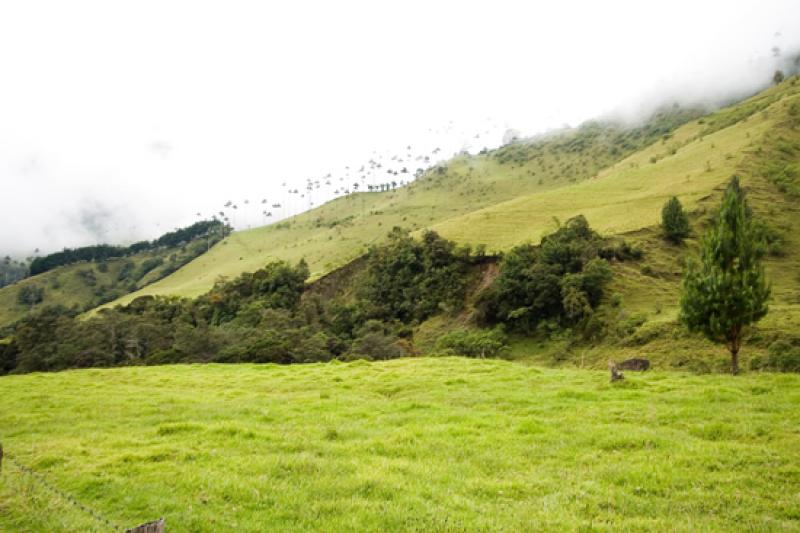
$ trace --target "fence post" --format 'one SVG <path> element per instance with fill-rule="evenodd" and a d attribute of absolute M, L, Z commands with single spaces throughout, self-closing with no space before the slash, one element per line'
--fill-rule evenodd
<path fill-rule="evenodd" d="M 159 520 L 151 522 L 146 523 L 130 529 L 126 529 L 126 533 L 164 533 L 165 529 L 165 518 L 160 518 Z"/>

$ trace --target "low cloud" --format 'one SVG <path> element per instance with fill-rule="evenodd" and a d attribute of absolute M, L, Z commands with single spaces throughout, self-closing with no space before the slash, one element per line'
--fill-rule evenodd
<path fill-rule="evenodd" d="M 79 4 L 43 0 L 39 2 L 9 2 L 0 7 L 0 51 L 0 70 L 9 82 L 0 85 L 0 254 L 28 255 L 36 248 L 46 251 L 100 242 L 124 243 L 149 238 L 220 212 L 229 199 L 239 208 L 230 215 L 240 229 L 268 221 L 262 205 L 274 206 L 272 221 L 325 201 L 361 179 L 360 169 L 382 156 L 379 180 L 398 180 L 459 150 L 498 146 L 509 129 L 527 136 L 606 115 L 637 121 L 663 104 L 719 106 L 769 86 L 775 70 L 795 71 L 793 59 L 800 48 L 800 8 L 791 0 L 737 2 L 676 0 L 655 13 L 651 5 L 635 1 L 534 3 L 506 2 L 478 4 L 451 1 L 358 5 L 325 3 L 269 5 L 256 3 L 220 8 L 203 5 L 142 0 L 133 11 L 102 1 Z"/>

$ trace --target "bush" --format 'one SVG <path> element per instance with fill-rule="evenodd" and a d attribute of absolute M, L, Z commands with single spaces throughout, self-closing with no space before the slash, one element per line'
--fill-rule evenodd
<path fill-rule="evenodd" d="M 622 240 L 610 243 L 599 250 L 598 255 L 604 259 L 609 260 L 614 259 L 620 261 L 639 260 L 644 257 L 644 252 L 639 246 L 632 245 L 623 239 Z"/>
<path fill-rule="evenodd" d="M 442 238 L 433 231 L 424 232 L 421 242 L 416 240 L 398 227 L 390 231 L 388 243 L 380 247 L 375 246 L 370 249 L 367 258 L 367 270 L 360 286 L 358 295 L 367 316 L 381 320 L 421 321 L 438 312 L 444 307 L 454 309 L 463 305 L 467 284 L 466 278 L 471 261 L 469 248 L 457 248 L 454 243 Z"/>
<path fill-rule="evenodd" d="M 152 270 L 163 264 L 163 258 L 159 257 L 153 257 L 147 259 L 143 261 L 135 271 L 132 276 L 134 281 L 139 281 Z"/>
<path fill-rule="evenodd" d="M 490 288 L 479 295 L 476 305 L 478 324 L 505 324 L 509 329 L 529 334 L 536 330 L 538 322 L 553 319 L 564 325 L 574 325 L 587 318 L 599 303 L 605 286 L 611 278 L 611 270 L 607 262 L 599 256 L 601 240 L 597 234 L 590 229 L 585 218 L 581 216 L 571 219 L 554 233 L 543 238 L 541 246 L 537 248 L 529 244 L 515 247 L 505 255 L 500 266 L 500 274 Z"/>
<path fill-rule="evenodd" d="M 800 347 L 796 346 L 785 340 L 776 340 L 769 346 L 767 358 L 755 357 L 751 360 L 750 365 L 751 369 L 756 370 L 770 370 L 782 372 L 800 372 Z"/>
<path fill-rule="evenodd" d="M 353 343 L 350 350 L 345 358 L 349 360 L 359 359 L 378 360 L 386 360 L 401 357 L 405 354 L 404 350 L 398 345 L 398 338 L 387 331 L 384 324 L 376 320 L 368 320 L 359 331 L 356 339 Z"/>
<path fill-rule="evenodd" d="M 93 287 L 97 284 L 97 279 L 94 271 L 91 267 L 86 269 L 82 269 L 77 272 L 77 275 L 86 286 Z"/>
<path fill-rule="evenodd" d="M 40 286 L 31 284 L 22 285 L 17 293 L 17 302 L 18 304 L 32 307 L 40 303 L 44 300 L 44 288 Z"/>
<path fill-rule="evenodd" d="M 507 348 L 507 339 L 501 327 L 497 327 L 490 330 L 456 330 L 441 336 L 436 345 L 437 349 L 446 354 L 461 355 L 471 357 L 496 357 Z"/>
<path fill-rule="evenodd" d="M 17 351 L 16 344 L 12 342 L 0 342 L 0 375 L 7 374 L 15 369 L 17 365 Z"/>
<path fill-rule="evenodd" d="M 662 227 L 665 237 L 669 240 L 675 243 L 681 243 L 689 234 L 689 220 L 679 200 L 674 196 L 667 201 L 662 210 Z"/>

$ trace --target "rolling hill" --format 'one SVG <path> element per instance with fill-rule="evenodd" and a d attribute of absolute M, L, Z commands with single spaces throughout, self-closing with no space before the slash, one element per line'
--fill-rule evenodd
<path fill-rule="evenodd" d="M 599 342 L 576 353 L 564 343 L 517 338 L 512 344 L 512 356 L 547 364 L 569 361 L 587 366 L 604 366 L 611 348 L 618 358 L 646 353 L 663 368 L 695 363 L 686 354 L 694 353 L 704 369 L 720 361 L 719 348 L 695 336 L 688 335 L 675 322 L 683 261 L 695 245 L 730 176 L 737 173 L 748 190 L 752 207 L 767 223 L 776 238 L 775 248 L 766 263 L 773 287 L 771 310 L 751 342 L 751 356 L 763 353 L 772 340 L 800 328 L 800 241 L 797 237 L 797 169 L 792 166 L 800 153 L 798 118 L 800 88 L 794 78 L 741 102 L 699 118 L 688 112 L 661 115 L 649 125 L 636 130 L 615 129 L 595 123 L 550 137 L 510 145 L 479 156 L 462 155 L 432 170 L 410 186 L 388 193 L 363 193 L 339 199 L 279 224 L 233 234 L 206 254 L 161 281 L 112 303 L 124 303 L 144 294 L 195 296 L 206 291 L 215 280 L 256 269 L 269 260 L 309 261 L 313 278 L 320 278 L 359 257 L 371 243 L 379 242 L 394 225 L 416 230 L 430 228 L 455 241 L 500 252 L 527 241 L 534 242 L 568 218 L 582 213 L 602 235 L 623 237 L 646 252 L 642 261 L 614 263 L 615 278 L 609 292 L 619 303 L 612 322 L 636 324 L 623 340 Z M 658 226 L 662 204 L 676 194 L 691 213 L 694 233 L 685 246 L 677 247 L 662 239 Z M 465 316 L 434 318 L 416 328 L 415 340 L 423 351 L 432 349 L 439 334 L 455 327 L 470 327 Z"/>
<path fill-rule="evenodd" d="M 555 221 L 583 213 L 603 235 L 621 234 L 651 227 L 659 221 L 661 204 L 671 195 L 677 195 L 690 209 L 696 209 L 745 163 L 748 153 L 763 144 L 765 136 L 780 121 L 800 90 L 794 78 L 742 102 L 700 118 L 695 110 L 663 111 L 646 124 L 635 128 L 591 122 L 577 129 L 517 143 L 478 156 L 461 155 L 430 170 L 411 185 L 386 193 L 359 193 L 340 198 L 280 223 L 233 234 L 201 257 L 162 280 L 108 305 L 124 304 L 143 294 L 155 294 L 193 297 L 206 292 L 218 279 L 234 277 L 242 272 L 255 270 L 270 260 L 280 259 L 295 262 L 305 257 L 314 279 L 340 267 L 362 254 L 371 243 L 379 242 L 394 225 L 416 230 L 431 228 L 458 242 L 484 246 L 498 253 L 524 241 L 537 241 L 544 232 L 552 230 Z"/>
<path fill-rule="evenodd" d="M 96 261 L 82 261 L 64 265 L 21 280 L 13 284 L 0 288 L 0 328 L 14 322 L 30 311 L 44 305 L 59 305 L 79 311 L 87 311 L 127 293 L 140 289 L 166 276 L 208 250 L 211 243 L 203 236 L 180 245 L 172 246 L 159 246 L 123 257 Z M 19 296 L 26 291 L 35 291 L 40 295 L 32 300 Z"/>
<path fill-rule="evenodd" d="M 336 199 L 322 206 L 277 224 L 235 233 L 211 249 L 209 253 L 161 281 L 109 304 L 125 303 L 145 293 L 194 297 L 206 292 L 219 277 L 232 278 L 243 272 L 256 270 L 269 261 L 279 259 L 295 262 L 303 258 L 308 262 L 313 279 L 339 268 L 362 254 L 370 244 L 381 241 L 393 226 L 419 230 L 512 199 L 566 188 L 595 176 L 605 167 L 669 134 L 679 125 L 699 116 L 698 110 L 671 108 L 656 114 L 646 123 L 638 126 L 627 126 L 611 122 L 590 122 L 574 130 L 557 133 L 476 156 L 462 155 L 435 167 L 411 185 L 383 193 L 358 193 Z"/>

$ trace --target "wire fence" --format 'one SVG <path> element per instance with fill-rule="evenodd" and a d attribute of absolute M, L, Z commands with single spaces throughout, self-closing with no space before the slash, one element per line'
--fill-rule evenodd
<path fill-rule="evenodd" d="M 28 476 L 53 495 L 61 499 L 91 518 L 105 529 L 112 531 L 123 531 L 127 533 L 163 533 L 166 522 L 162 519 L 132 528 L 124 528 L 98 511 L 87 506 L 66 492 L 56 486 L 38 472 L 20 462 L 3 450 L 0 445 L 0 475 L 2 472 L 3 464 L 10 465 L 22 473 Z"/>

